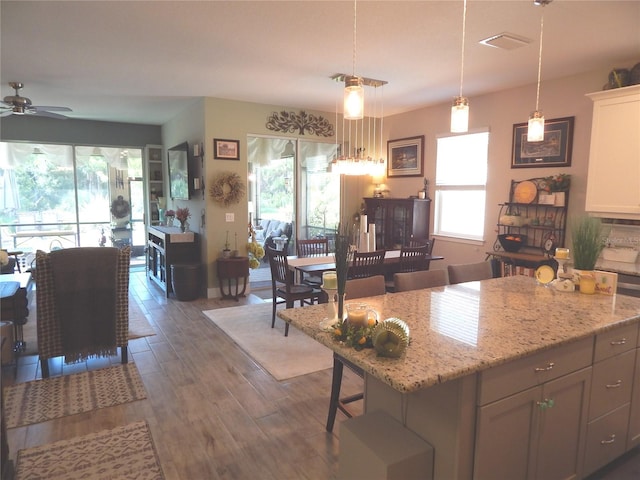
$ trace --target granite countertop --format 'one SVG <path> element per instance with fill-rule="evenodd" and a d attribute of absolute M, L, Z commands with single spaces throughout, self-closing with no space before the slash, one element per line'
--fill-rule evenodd
<path fill-rule="evenodd" d="M 280 310 L 277 315 L 362 368 L 368 373 L 401 392 L 410 392 L 458 378 L 540 351 L 567 343 L 622 325 L 640 321 L 640 299 L 621 295 L 608 296 L 603 294 L 587 295 L 576 292 L 561 292 L 549 287 L 540 286 L 530 277 L 514 276 L 422 290 L 389 294 L 357 300 L 369 304 L 379 312 L 382 319 L 397 317 L 409 324 L 411 342 L 404 355 L 397 359 L 378 357 L 374 349 L 355 350 L 335 342 L 329 333 L 321 331 L 319 324 L 326 316 L 327 304 Z"/>

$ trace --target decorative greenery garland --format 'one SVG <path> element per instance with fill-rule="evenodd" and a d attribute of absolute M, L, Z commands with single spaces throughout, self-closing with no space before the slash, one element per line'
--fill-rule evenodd
<path fill-rule="evenodd" d="M 237 173 L 227 172 L 216 176 L 209 190 L 211 198 L 216 202 L 225 206 L 238 203 L 244 196 L 246 187 L 241 178 Z"/>

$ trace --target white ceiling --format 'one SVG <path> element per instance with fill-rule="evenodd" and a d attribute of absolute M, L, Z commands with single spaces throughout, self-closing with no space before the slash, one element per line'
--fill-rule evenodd
<path fill-rule="evenodd" d="M 334 112 L 342 88 L 328 77 L 336 73 L 353 73 L 353 1 L 33 1 L 1 1 L 1 96 L 14 95 L 7 82 L 20 81 L 26 85 L 21 93 L 38 105 L 68 106 L 73 109 L 72 118 L 155 124 L 165 123 L 196 97 L 216 97 L 295 108 Z M 557 0 L 545 7 L 535 6 L 532 0 L 503 1 L 468 0 L 463 94 L 470 98 L 484 93 L 535 83 L 537 75 L 541 11 L 545 11 L 542 81 L 602 68 L 629 67 L 640 60 L 640 1 L 589 1 Z M 459 91 L 463 1 L 357 1 L 357 33 L 356 74 L 389 82 L 383 91 L 385 116 L 451 100 Z M 479 45 L 479 40 L 506 31 L 532 40 L 527 47 L 509 51 Z M 535 98 L 523 99 L 526 113 L 535 108 Z M 544 109 L 544 88 L 540 104 Z"/>

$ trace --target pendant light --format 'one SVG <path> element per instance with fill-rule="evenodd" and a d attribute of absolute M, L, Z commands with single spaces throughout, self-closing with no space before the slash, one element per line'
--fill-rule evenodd
<path fill-rule="evenodd" d="M 353 53 L 352 58 L 353 66 L 352 75 L 345 76 L 344 105 L 343 115 L 346 120 L 359 120 L 363 119 L 364 113 L 364 92 L 362 79 L 355 74 L 356 62 L 357 19 L 357 0 L 354 0 L 354 17 L 353 40 Z"/>
<path fill-rule="evenodd" d="M 462 93 L 463 87 L 464 61 L 465 38 L 466 22 L 467 0 L 464 0 L 463 9 L 462 34 L 461 57 L 460 82 L 460 87 L 459 96 L 455 97 L 454 100 L 451 111 L 451 122 L 450 131 L 453 133 L 464 133 L 468 131 L 469 109 L 469 103 L 467 98 L 463 97 Z"/>
<path fill-rule="evenodd" d="M 544 114 L 539 108 L 539 101 L 541 77 L 541 67 L 542 61 L 543 41 L 544 19 L 544 8 L 541 15 L 539 48 L 538 69 L 536 99 L 536 107 L 535 111 L 531 113 L 528 123 L 527 140 L 529 142 L 539 142 L 544 140 Z M 534 5 L 543 7 L 550 3 L 553 0 L 534 0 Z"/>

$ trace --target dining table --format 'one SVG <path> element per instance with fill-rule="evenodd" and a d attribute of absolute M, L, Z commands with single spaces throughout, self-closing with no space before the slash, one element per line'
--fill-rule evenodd
<path fill-rule="evenodd" d="M 323 272 L 328 271 L 335 270 L 335 258 L 333 254 L 328 255 L 315 255 L 302 257 L 298 256 L 289 256 L 287 259 L 289 268 L 298 272 L 301 278 L 306 274 L 312 274 L 321 276 Z M 401 250 L 386 250 L 385 255 L 383 269 L 386 273 L 392 269 L 394 264 L 398 263 L 400 259 L 400 254 Z M 443 256 L 427 254 L 426 261 L 444 260 Z"/>

